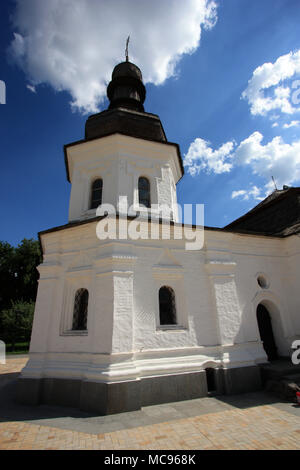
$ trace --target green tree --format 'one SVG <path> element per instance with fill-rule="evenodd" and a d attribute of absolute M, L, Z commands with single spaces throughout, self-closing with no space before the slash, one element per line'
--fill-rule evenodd
<path fill-rule="evenodd" d="M 21 299 L 25 301 L 35 301 L 37 292 L 38 280 L 39 275 L 36 268 L 41 262 L 41 255 L 39 243 L 38 241 L 31 239 L 23 239 L 22 241 L 15 250 L 14 262 L 15 272 L 15 287 L 16 291 L 13 300 L 17 299 Z"/>
<path fill-rule="evenodd" d="M 25 316 L 24 322 L 27 323 L 27 317 L 32 319 L 28 313 L 35 301 L 37 290 L 38 272 L 36 268 L 41 262 L 42 258 L 38 241 L 33 239 L 23 239 L 21 243 L 16 247 L 11 246 L 8 242 L 0 242 L 0 339 L 8 338 L 8 334 L 12 337 L 12 321 L 18 321 L 21 325 L 22 323 L 18 316 L 23 312 Z M 22 328 L 16 325 L 16 329 L 21 335 Z M 13 313 L 17 304 L 18 306 L 17 314 Z M 30 307 L 25 307 L 28 303 Z M 13 337 L 18 339 L 14 334 Z"/>
<path fill-rule="evenodd" d="M 10 309 L 4 310 L 2 313 L 2 322 L 4 334 L 4 342 L 12 344 L 12 351 L 16 350 L 15 349 L 15 345 L 17 341 L 21 341 L 28 342 L 30 339 L 33 318 L 34 308 L 34 301 L 26 302 L 22 301 L 13 301 Z"/>
<path fill-rule="evenodd" d="M 8 308 L 11 304 L 11 300 L 15 297 L 15 248 L 10 245 L 9 243 L 0 241 L 0 313 L 4 308 Z"/>

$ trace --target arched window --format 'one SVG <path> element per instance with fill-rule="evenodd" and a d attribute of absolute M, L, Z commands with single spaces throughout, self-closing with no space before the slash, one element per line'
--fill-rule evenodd
<path fill-rule="evenodd" d="M 174 325 L 177 323 L 176 318 L 176 313 L 175 294 L 172 288 L 166 286 L 162 286 L 159 291 L 159 305 L 160 325 Z"/>
<path fill-rule="evenodd" d="M 150 184 L 149 180 L 145 177 L 140 177 L 138 183 L 139 203 L 139 204 L 149 208 L 151 207 L 150 190 Z"/>
<path fill-rule="evenodd" d="M 92 185 L 91 191 L 90 208 L 90 209 L 94 209 L 98 207 L 98 206 L 102 204 L 102 194 L 103 182 L 101 178 L 96 180 L 95 180 Z"/>
<path fill-rule="evenodd" d="M 86 330 L 87 328 L 88 301 L 89 295 L 87 289 L 80 288 L 76 291 L 74 303 L 73 318 L 73 323 L 72 330 Z"/>

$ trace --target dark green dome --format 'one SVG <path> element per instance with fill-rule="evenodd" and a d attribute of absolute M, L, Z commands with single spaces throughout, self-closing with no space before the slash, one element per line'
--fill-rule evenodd
<path fill-rule="evenodd" d="M 109 109 L 118 108 L 128 108 L 137 111 L 144 112 L 144 108 L 143 104 L 146 96 L 146 90 L 142 80 L 142 74 L 139 68 L 134 64 L 128 61 L 117 64 L 115 67 L 112 74 L 112 79 L 107 88 L 107 95 L 110 102 Z"/>
<path fill-rule="evenodd" d="M 140 69 L 134 64 L 130 62 L 126 61 L 128 62 L 123 62 L 116 65 L 112 73 L 112 79 L 114 79 L 120 77 L 125 77 L 130 76 L 142 81 L 142 73 Z"/>

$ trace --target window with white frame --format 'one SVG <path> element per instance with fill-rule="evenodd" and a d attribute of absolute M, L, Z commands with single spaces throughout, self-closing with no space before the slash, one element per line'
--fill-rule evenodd
<path fill-rule="evenodd" d="M 142 205 L 146 207 L 146 208 L 150 208 L 151 206 L 150 187 L 150 183 L 147 177 L 140 177 L 138 181 L 138 187 L 139 205 Z"/>
<path fill-rule="evenodd" d="M 78 331 L 82 331 L 87 330 L 88 303 L 89 293 L 87 289 L 81 288 L 76 291 L 75 295 L 73 313 L 73 317 L 72 330 Z"/>
<path fill-rule="evenodd" d="M 90 209 L 94 209 L 98 208 L 98 206 L 102 204 L 102 195 L 103 185 L 103 181 L 100 177 L 93 182 L 91 189 L 90 204 Z"/>
<path fill-rule="evenodd" d="M 170 287 L 166 286 L 162 286 L 159 291 L 159 313 L 160 325 L 176 325 L 177 323 L 176 307 L 175 296 L 174 290 Z"/>

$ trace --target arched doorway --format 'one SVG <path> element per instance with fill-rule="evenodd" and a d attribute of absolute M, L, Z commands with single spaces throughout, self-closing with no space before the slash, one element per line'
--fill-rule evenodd
<path fill-rule="evenodd" d="M 278 354 L 273 332 L 271 317 L 268 310 L 262 303 L 257 306 L 257 319 L 260 336 L 263 343 L 263 346 L 269 361 L 274 360 L 278 358 Z"/>
<path fill-rule="evenodd" d="M 216 392 L 217 387 L 216 386 L 216 380 L 215 373 L 215 369 L 211 367 L 207 367 L 205 370 L 206 374 L 207 386 L 208 393 Z"/>

